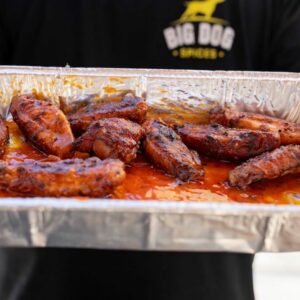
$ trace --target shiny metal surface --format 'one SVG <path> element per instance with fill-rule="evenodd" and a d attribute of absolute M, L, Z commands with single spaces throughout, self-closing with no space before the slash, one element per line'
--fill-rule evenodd
<path fill-rule="evenodd" d="M 283 252 L 300 250 L 300 207 L 292 205 L 283 206 L 225 203 L 168 202 L 95 199 L 84 201 L 69 199 L 33 198 L 1 198 L 0 203 L 0 246 L 45 247 L 70 247 L 151 250 L 202 251 L 226 251 L 250 253 L 261 251 Z M 86 69 L 58 68 L 4 67 L 0 68 L 0 90 L 1 114 L 7 115 L 11 96 L 18 93 L 42 93 L 57 102 L 60 95 L 71 101 L 85 94 L 98 94 L 102 96 L 133 89 L 138 95 L 145 95 L 150 106 L 163 112 L 171 112 L 173 107 L 179 105 L 181 113 L 186 114 L 203 111 L 207 105 L 214 105 L 215 101 L 224 105 L 230 105 L 237 109 L 261 112 L 294 121 L 300 122 L 300 78 L 299 74 L 275 73 L 228 72 L 164 70 Z"/>

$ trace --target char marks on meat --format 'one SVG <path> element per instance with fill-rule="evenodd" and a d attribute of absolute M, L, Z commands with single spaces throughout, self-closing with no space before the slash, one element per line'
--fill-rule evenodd
<path fill-rule="evenodd" d="M 176 129 L 185 144 L 190 147 L 196 150 L 200 153 L 217 159 L 234 160 L 239 160 L 244 159 L 258 155 L 264 152 L 272 150 L 280 146 L 280 137 L 278 133 L 274 133 L 246 130 L 226 128 L 218 124 L 212 125 L 201 125 L 187 124 L 182 126 L 178 126 Z"/>
<path fill-rule="evenodd" d="M 136 156 L 139 146 L 139 141 L 143 134 L 143 130 L 141 126 L 131 121 L 119 118 L 110 118 L 97 121 L 91 124 L 88 128 L 86 132 L 75 141 L 75 150 L 82 152 L 94 152 L 100 159 L 111 158 L 118 158 L 126 163 L 128 163 L 137 157 Z"/>
<path fill-rule="evenodd" d="M 110 118 L 114 117 L 127 119 L 138 123 L 142 123 L 144 121 L 148 108 L 147 104 L 145 103 L 144 99 L 136 96 L 131 93 L 127 93 L 127 94 L 121 97 L 120 101 L 113 101 L 109 102 L 109 98 L 107 98 L 105 102 L 91 98 L 89 99 L 91 100 L 81 101 L 76 108 L 76 104 L 73 105 L 72 109 L 66 110 L 67 116 L 73 130 L 75 134 L 80 134 L 87 130 L 90 124 L 101 119 L 106 118 Z"/>
<path fill-rule="evenodd" d="M 264 115 L 256 113 L 244 112 L 239 112 L 228 109 L 224 109 L 220 107 L 216 107 L 210 111 L 210 122 L 220 124 L 224 126 L 244 129 L 257 130 L 267 132 L 274 132 L 280 134 L 281 142 L 282 145 L 293 144 L 300 144 L 300 124 L 290 122 L 277 118 L 271 117 Z"/>
<path fill-rule="evenodd" d="M 245 189 L 249 185 L 255 182 L 265 179 L 273 179 L 289 174 L 295 174 L 300 173 L 300 145 L 289 145 L 287 146 L 282 146 L 274 151 L 265 153 L 249 160 L 248 161 L 232 170 L 229 174 L 229 184 L 234 187 Z"/>
<path fill-rule="evenodd" d="M 49 162 L 44 162 L 32 160 L 27 160 L 23 162 L 15 161 L 0 161 L 0 185 L 2 188 L 12 192 L 23 193 L 36 196 L 51 196 L 55 197 L 64 196 L 85 196 L 100 197 L 110 194 L 116 187 L 122 183 L 125 178 L 124 164 L 119 160 L 110 159 L 102 161 L 96 157 L 92 157 L 85 160 L 79 159 L 71 159 Z"/>
<path fill-rule="evenodd" d="M 0 116 L 0 156 L 2 156 L 3 155 L 5 151 L 5 147 L 8 141 L 9 137 L 9 132 L 7 126 L 6 127 L 5 122 Z"/>
<path fill-rule="evenodd" d="M 143 126 L 145 133 L 145 139 L 143 145 L 146 154 L 155 165 L 169 174 L 184 181 L 197 181 L 201 179 L 203 172 L 200 159 L 197 153 L 188 149 L 174 130 L 159 122 L 155 121 L 147 121 Z"/>
<path fill-rule="evenodd" d="M 39 100 L 30 95 L 22 95 L 13 97 L 10 110 L 14 120 L 18 125 L 20 129 L 28 140 L 39 149 L 47 154 L 57 155 L 62 158 L 71 157 L 72 146 L 74 139 L 70 126 L 63 112 L 56 106 L 48 100 Z"/>

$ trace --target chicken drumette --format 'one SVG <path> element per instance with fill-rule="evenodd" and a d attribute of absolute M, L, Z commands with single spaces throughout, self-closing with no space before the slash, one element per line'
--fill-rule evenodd
<path fill-rule="evenodd" d="M 65 116 L 61 110 L 48 100 L 36 100 L 32 95 L 13 96 L 10 110 L 14 120 L 18 125 L 20 129 L 28 140 L 38 148 L 46 153 L 58 156 L 62 158 L 69 157 L 71 152 L 72 146 L 74 139 L 70 126 Z"/>
<path fill-rule="evenodd" d="M 239 160 L 255 156 L 264 152 L 275 149 L 280 146 L 280 137 L 278 133 L 261 132 L 257 131 L 225 128 L 218 124 L 210 125 L 202 125 L 185 124 L 187 125 L 177 127 L 176 130 L 186 145 L 198 151 L 199 153 L 219 159 L 234 160 Z"/>
<path fill-rule="evenodd" d="M 223 125 L 223 126 L 262 131 L 269 132 L 275 132 L 280 134 L 281 144 L 285 145 L 290 144 L 300 144 L 300 124 L 289 122 L 284 120 L 255 113 L 245 112 L 239 112 L 228 109 L 224 109 L 220 107 L 216 107 L 210 111 L 210 119 L 211 123 L 217 123 Z"/>
<path fill-rule="evenodd" d="M 290 145 L 286 146 L 283 146 L 271 152 L 268 152 L 256 157 L 249 160 L 243 164 L 237 167 L 229 173 L 229 184 L 234 187 L 238 187 L 244 189 L 252 183 L 265 179 L 273 179 L 289 174 L 295 174 L 300 173 L 300 145 Z"/>
<path fill-rule="evenodd" d="M 145 131 L 145 139 L 143 144 L 146 154 L 154 164 L 171 175 L 185 181 L 195 181 L 200 180 L 203 175 L 203 171 L 200 160 L 197 153 L 188 149 L 174 130 L 159 122 L 155 121 L 148 121 L 144 123 L 143 127 Z"/>
<path fill-rule="evenodd" d="M 95 157 L 86 160 L 78 159 L 70 159 L 52 162 L 44 162 L 32 160 L 27 160 L 23 162 L 15 161 L 0 161 L 0 184 L 1 188 L 12 192 L 23 193 L 38 196 L 92 196 L 97 197 L 104 196 L 112 192 L 114 188 L 122 183 L 125 178 L 124 164 L 119 160 L 110 159 L 103 161 Z"/>
<path fill-rule="evenodd" d="M 92 122 L 97 121 L 104 118 L 109 118 L 113 117 L 122 118 L 134 121 L 140 123 L 144 121 L 148 108 L 148 107 L 143 98 L 137 97 L 130 93 L 128 93 L 120 98 L 120 101 L 109 101 L 108 97 L 105 102 L 99 100 L 95 100 L 93 97 L 89 97 L 87 100 L 83 100 L 78 103 L 72 104 L 69 108 L 62 106 L 62 108 L 65 112 L 71 125 L 73 131 L 77 134 L 84 133 Z"/>
<path fill-rule="evenodd" d="M 75 141 L 75 150 L 82 152 L 94 152 L 100 159 L 111 158 L 118 158 L 126 163 L 128 163 L 136 158 L 136 154 L 139 147 L 139 140 L 141 139 L 143 132 L 142 127 L 131 121 L 119 118 L 108 118 L 92 123 L 88 128 L 86 132 Z"/>

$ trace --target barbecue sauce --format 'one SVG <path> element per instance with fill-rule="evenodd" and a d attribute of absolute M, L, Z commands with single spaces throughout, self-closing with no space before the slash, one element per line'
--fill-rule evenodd
<path fill-rule="evenodd" d="M 273 180 L 268 180 L 253 184 L 245 191 L 241 191 L 235 188 L 229 187 L 226 183 L 227 176 L 229 171 L 234 168 L 237 164 L 212 160 L 205 157 L 201 157 L 204 166 L 205 174 L 201 182 L 193 183 L 183 183 L 165 174 L 157 168 L 153 167 L 143 155 L 139 155 L 135 161 L 126 167 L 126 179 L 124 183 L 116 189 L 114 194 L 109 197 L 116 199 L 123 199 L 177 201 L 193 201 L 204 202 L 208 201 L 221 202 L 233 202 L 279 204 L 300 204 L 300 175 L 290 175 Z M 21 161 L 27 159 L 34 159 L 38 160 L 47 159 L 47 156 L 40 152 L 26 141 L 16 124 L 12 121 L 7 121 L 7 126 L 9 127 L 10 137 L 3 159 L 8 160 L 14 159 Z M 13 197 L 22 195 L 0 190 L 0 197 Z"/>

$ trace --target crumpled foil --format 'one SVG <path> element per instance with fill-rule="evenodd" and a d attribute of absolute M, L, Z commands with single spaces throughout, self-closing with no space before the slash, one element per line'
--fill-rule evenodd
<path fill-rule="evenodd" d="M 0 198 L 0 246 L 41 247 L 65 247 L 80 248 L 152 250 L 195 251 L 226 251 L 244 253 L 253 253 L 261 251 L 279 252 L 300 250 L 300 206 L 288 205 L 262 205 L 258 204 L 177 202 L 94 199 L 83 201 L 67 198 Z M 139 95 L 144 95 L 155 116 L 170 119 L 174 118 L 173 110 L 178 115 L 205 118 L 205 112 L 209 106 L 219 103 L 240 110 L 259 112 L 300 123 L 300 78 L 299 74 L 281 73 L 164 70 L 120 69 L 90 69 L 23 67 L 10 67 L 2 66 L 0 70 L 0 114 L 7 116 L 12 95 L 27 93 L 40 93 L 58 103 L 59 97 L 63 97 L 68 103 L 86 95 L 113 95 L 130 90 Z"/>

